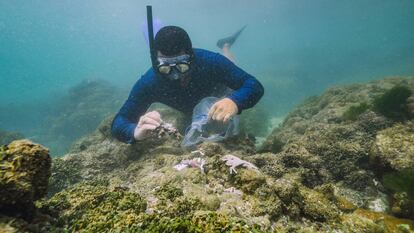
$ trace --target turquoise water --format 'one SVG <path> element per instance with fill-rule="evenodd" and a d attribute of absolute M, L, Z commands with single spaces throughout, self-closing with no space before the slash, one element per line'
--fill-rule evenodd
<path fill-rule="evenodd" d="M 311 95 L 319 94 L 328 87 L 348 83 L 357 83 L 392 75 L 414 75 L 414 0 L 399 1 L 360 0 L 344 1 L 314 0 L 278 1 L 273 0 L 251 1 L 221 1 L 217 0 L 209 1 L 176 0 L 172 1 L 89 1 L 72 0 L 52 1 L 0 0 L 0 78 L 1 82 L 0 101 L 0 129 L 21 132 L 27 137 L 43 142 L 47 146 L 50 142 L 42 136 L 49 126 L 47 118 L 62 113 L 69 114 L 74 105 L 66 98 L 70 89 L 85 80 L 103 79 L 122 90 L 120 96 L 125 98 L 130 88 L 140 75 L 148 69 L 150 64 L 148 48 L 141 31 L 141 25 L 145 20 L 145 4 L 153 5 L 154 17 L 161 19 L 165 25 L 177 25 L 186 29 L 192 39 L 194 46 L 219 52 L 215 44 L 218 39 L 231 34 L 247 23 L 246 29 L 232 48 L 239 66 L 257 77 L 265 85 L 266 93 L 261 104 L 270 106 L 272 116 L 283 116 L 302 100 Z M 49 145 L 56 150 L 56 154 L 65 152 L 54 142 Z M 63 128 L 61 134 L 71 134 L 70 130 Z M 121 103 L 110 108 L 118 109 Z M 59 117 L 60 121 L 65 121 L 65 117 Z M 61 103 L 68 104 L 66 109 Z M 64 138 L 60 141 L 73 140 Z"/>

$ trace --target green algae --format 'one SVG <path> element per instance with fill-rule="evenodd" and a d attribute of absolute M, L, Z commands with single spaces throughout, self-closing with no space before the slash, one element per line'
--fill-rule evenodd
<path fill-rule="evenodd" d="M 91 183 L 83 183 L 74 186 L 62 192 L 58 193 L 51 198 L 42 203 L 42 208 L 58 219 L 58 225 L 56 226 L 73 231 L 105 232 L 111 229 L 125 230 L 134 225 L 138 220 L 138 215 L 146 210 L 146 201 L 137 194 L 128 192 L 122 189 L 110 190 L 105 186 L 101 184 Z"/>
<path fill-rule="evenodd" d="M 345 120 L 354 121 L 363 113 L 370 109 L 370 106 L 365 102 L 363 102 L 356 105 L 351 106 L 344 112 L 343 117 Z"/>
<path fill-rule="evenodd" d="M 409 96 L 411 96 L 412 92 L 408 87 L 404 86 L 400 86 L 398 85 L 385 92 L 385 93 L 377 97 L 373 101 L 373 109 L 378 112 L 387 117 L 392 119 L 399 120 L 407 119 L 409 116 L 406 106 L 406 101 Z"/>
<path fill-rule="evenodd" d="M 189 216 L 178 218 L 161 217 L 158 215 L 143 215 L 138 229 L 134 229 L 134 232 L 178 232 L 199 233 L 204 232 L 208 233 L 219 232 L 225 233 L 229 232 L 246 233 L 250 232 L 255 233 L 263 232 L 258 225 L 249 226 L 247 223 L 242 220 L 235 218 L 230 218 L 227 216 L 215 212 L 205 211 L 200 211 Z"/>
<path fill-rule="evenodd" d="M 145 212 L 147 206 L 145 200 L 139 195 L 124 189 L 109 190 L 108 187 L 100 183 L 81 183 L 56 194 L 51 198 L 42 203 L 42 210 L 48 212 L 57 219 L 56 229 L 59 229 L 64 232 L 171 232 L 261 232 L 259 225 L 249 225 L 241 219 L 209 211 L 202 211 L 203 207 L 201 203 L 197 198 L 180 196 L 176 197 L 173 202 L 167 204 L 162 202 L 157 210 L 153 215 Z M 169 187 L 164 189 L 173 190 L 175 194 L 177 189 Z"/>
<path fill-rule="evenodd" d="M 235 186 L 240 188 L 243 192 L 250 194 L 254 193 L 256 189 L 265 184 L 266 182 L 265 176 L 257 170 L 253 169 L 249 169 L 241 168 L 243 169 L 239 169 L 238 173 L 234 176 L 234 182 Z"/>
<path fill-rule="evenodd" d="M 157 189 L 155 193 L 158 198 L 163 198 L 173 201 L 178 197 L 183 196 L 183 190 L 170 184 L 165 184 L 167 185 L 162 186 L 158 189 Z"/>

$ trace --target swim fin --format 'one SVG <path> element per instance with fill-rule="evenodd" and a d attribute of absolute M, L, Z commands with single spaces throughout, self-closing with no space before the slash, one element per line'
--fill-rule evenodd
<path fill-rule="evenodd" d="M 240 30 L 239 30 L 231 36 L 218 40 L 216 45 L 221 49 L 223 48 L 224 44 L 228 43 L 230 47 L 236 40 L 241 33 L 246 27 L 248 25 L 243 26 Z"/>

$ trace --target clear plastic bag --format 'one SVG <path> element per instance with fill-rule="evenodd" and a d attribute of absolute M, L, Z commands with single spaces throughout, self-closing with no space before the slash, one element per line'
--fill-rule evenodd
<path fill-rule="evenodd" d="M 231 136 L 237 135 L 239 132 L 239 116 L 237 115 L 233 117 L 226 123 L 218 122 L 219 121 L 208 120 L 208 114 L 209 110 L 212 106 L 215 103 L 220 99 L 216 97 L 206 97 L 199 102 L 195 107 L 193 111 L 192 120 L 192 124 L 187 128 L 181 147 L 188 149 L 193 149 L 198 144 L 202 142 L 208 141 L 213 142 L 220 141 Z"/>

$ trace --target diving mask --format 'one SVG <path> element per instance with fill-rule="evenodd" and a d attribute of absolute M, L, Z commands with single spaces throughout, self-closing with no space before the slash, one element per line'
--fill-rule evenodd
<path fill-rule="evenodd" d="M 191 56 L 187 54 L 183 54 L 185 55 L 181 55 L 174 57 L 158 57 L 157 59 L 158 63 L 157 68 L 158 72 L 163 75 L 169 75 L 177 72 L 174 72 L 173 68 L 179 72 L 177 73 L 183 74 L 189 71 L 190 70 Z M 175 78 L 172 79 L 179 79 L 179 75 L 174 75 Z"/>

